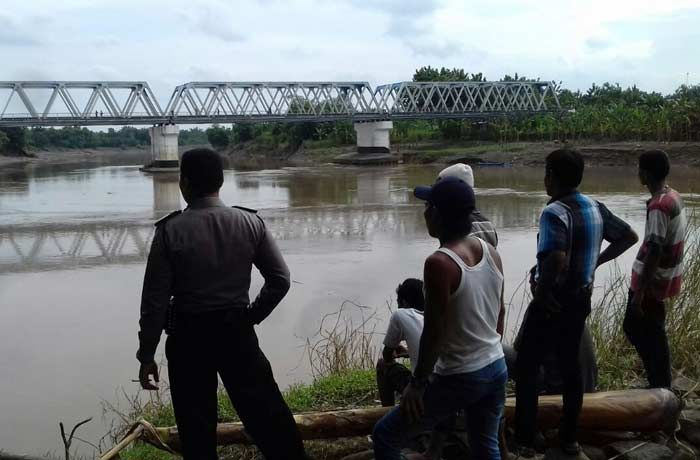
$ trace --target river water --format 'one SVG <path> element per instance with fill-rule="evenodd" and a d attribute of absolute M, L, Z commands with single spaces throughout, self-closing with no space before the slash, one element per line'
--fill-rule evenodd
<path fill-rule="evenodd" d="M 118 401 L 121 389 L 132 395 L 137 389 L 136 336 L 142 277 L 155 219 L 181 206 L 176 176 L 151 176 L 141 173 L 136 166 L 113 166 L 94 168 L 39 166 L 25 169 L 0 170 L 0 415 L 0 450 L 29 454 L 41 454 L 62 449 L 57 423 L 62 419 L 68 426 L 90 415 L 96 419 L 81 430 L 82 437 L 94 442 L 104 433 L 106 421 L 102 421 L 101 401 Z M 412 197 L 412 186 L 431 183 L 439 168 L 430 166 L 360 168 L 329 166 L 227 172 L 221 196 L 225 202 L 259 209 L 286 256 L 294 281 L 292 289 L 273 315 L 258 328 L 261 344 L 269 358 L 281 387 L 309 379 L 309 368 L 302 356 L 304 340 L 318 330 L 322 315 L 337 311 L 345 300 L 379 310 L 379 318 L 385 318 L 388 304 L 395 304 L 394 288 L 404 277 L 421 277 L 423 259 L 437 247 L 424 228 L 423 205 Z M 515 291 L 534 261 L 537 218 L 548 197 L 543 193 L 542 169 L 484 168 L 475 170 L 478 207 L 497 224 L 500 232 L 500 250 L 505 264 L 507 299 L 514 297 L 512 311 L 519 308 L 521 295 Z M 632 169 L 587 169 L 583 188 L 642 232 L 645 194 Z M 684 192 L 691 205 L 700 170 L 678 168 L 671 185 Z M 621 258 L 622 269 L 628 272 L 634 249 Z M 361 310 L 350 306 L 347 315 L 359 317 Z M 517 310 L 509 315 L 511 329 L 516 326 Z M 262 282 L 257 275 L 251 288 L 256 293 Z M 602 285 L 607 272 L 602 269 L 597 282 Z"/>

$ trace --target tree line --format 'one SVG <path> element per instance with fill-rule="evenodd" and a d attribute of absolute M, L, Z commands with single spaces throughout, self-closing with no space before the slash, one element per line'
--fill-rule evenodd
<path fill-rule="evenodd" d="M 561 107 L 570 111 L 563 114 L 547 114 L 527 115 L 488 120 L 430 120 L 396 121 L 391 133 L 392 143 L 411 143 L 425 141 L 445 141 L 452 142 L 478 140 L 500 142 L 567 140 L 616 141 L 700 141 L 700 86 L 681 85 L 673 94 L 664 95 L 658 92 L 646 92 L 635 86 L 624 88 L 615 82 L 598 85 L 594 84 L 586 91 L 574 91 L 558 86 L 557 91 Z M 266 124 L 240 124 L 227 127 L 214 126 L 207 131 L 210 143 L 218 149 L 255 139 L 264 145 L 297 144 L 305 140 L 323 141 L 329 145 L 354 144 L 355 135 L 351 122 L 336 122 L 332 123 Z M 412 81 L 488 81 L 482 73 L 468 73 L 463 69 L 435 68 L 428 66 L 416 70 Z M 527 77 L 517 74 L 504 76 L 498 81 L 531 81 Z"/>
<path fill-rule="evenodd" d="M 5 152 L 18 153 L 29 150 L 67 149 L 112 148 L 122 149 L 148 146 L 150 142 L 150 136 L 147 128 L 138 128 L 125 126 L 119 129 L 110 128 L 105 131 L 96 131 L 83 127 L 65 127 L 60 129 L 48 128 L 0 128 L 0 153 Z M 206 131 L 200 128 L 179 130 L 179 144 L 184 145 L 204 145 L 209 142 Z"/>

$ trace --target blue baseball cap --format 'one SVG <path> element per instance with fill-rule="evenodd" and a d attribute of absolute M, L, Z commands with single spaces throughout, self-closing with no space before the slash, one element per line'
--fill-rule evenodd
<path fill-rule="evenodd" d="M 419 186 L 414 189 L 414 194 L 417 198 L 428 202 L 435 206 L 445 216 L 470 213 L 475 209 L 476 205 L 475 195 L 472 187 L 463 180 L 453 176 L 446 176 L 437 180 L 432 186 Z"/>

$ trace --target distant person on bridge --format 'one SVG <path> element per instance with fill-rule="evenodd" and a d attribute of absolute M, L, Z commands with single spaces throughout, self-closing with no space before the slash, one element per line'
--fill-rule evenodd
<path fill-rule="evenodd" d="M 582 156 L 576 150 L 560 149 L 549 154 L 546 161 L 544 182 L 547 194 L 552 197 L 541 216 L 537 243 L 537 266 L 534 279 L 534 294 L 521 329 L 516 368 L 516 402 L 515 425 L 516 453 L 523 457 L 533 457 L 538 405 L 537 377 L 540 365 L 549 351 L 554 350 L 558 355 L 559 370 L 563 381 L 563 414 L 560 421 L 559 434 L 561 448 L 567 455 L 578 455 L 581 449 L 577 441 L 577 426 L 583 400 L 583 385 L 579 355 L 581 341 L 586 319 L 591 310 L 591 298 L 595 271 L 598 266 L 619 256 L 637 241 L 637 236 L 627 223 L 616 217 L 604 205 L 577 191 L 583 177 L 584 163 Z M 612 243 L 601 253 L 602 240 Z"/>
<path fill-rule="evenodd" d="M 256 211 L 239 207 L 227 207 L 219 198 L 219 190 L 223 183 L 222 159 L 210 149 L 195 149 L 185 153 L 181 160 L 180 188 L 188 206 L 184 212 L 177 211 L 158 221 L 147 265 L 142 295 L 138 358 L 141 363 L 139 377 L 143 389 L 156 390 L 159 378 L 154 356 L 163 329 L 168 335 L 166 346 L 171 395 L 184 460 L 217 460 L 217 405 L 218 373 L 245 428 L 267 460 L 305 459 L 304 447 L 294 420 L 274 379 L 270 364 L 259 347 L 254 327 L 271 314 L 290 288 L 290 274 L 275 241 Z M 253 264 L 262 273 L 265 283 L 256 299 L 251 304 L 248 295 Z"/>
<path fill-rule="evenodd" d="M 402 282 L 396 290 L 398 308 L 391 316 L 383 344 L 384 344 L 382 355 L 376 366 L 376 375 L 379 394 L 382 406 L 393 406 L 395 402 L 395 393 L 402 393 L 409 381 L 417 363 L 420 338 L 423 330 L 423 317 L 424 305 L 423 282 L 417 279 L 409 278 Z M 410 360 L 411 371 L 395 359 L 398 358 L 408 356 Z M 406 343 L 407 347 L 402 346 L 402 342 Z"/>

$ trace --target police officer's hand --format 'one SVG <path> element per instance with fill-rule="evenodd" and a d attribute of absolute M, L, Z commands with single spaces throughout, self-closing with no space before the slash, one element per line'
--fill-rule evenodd
<path fill-rule="evenodd" d="M 141 363 L 139 373 L 139 380 L 141 385 L 143 389 L 148 390 L 158 390 L 158 386 L 156 385 L 159 381 L 159 372 L 157 364 L 154 361 L 149 363 Z M 151 383 L 150 377 L 152 376 L 155 383 Z"/>

